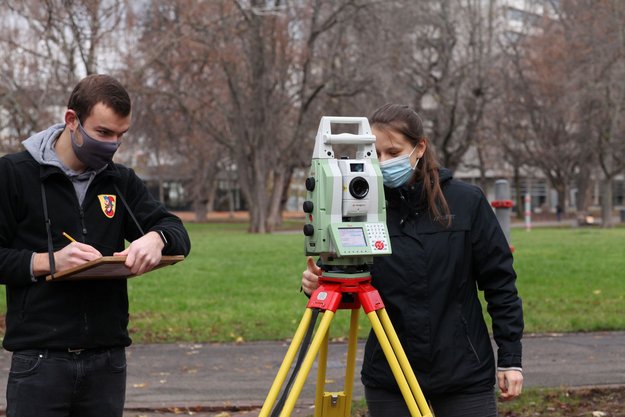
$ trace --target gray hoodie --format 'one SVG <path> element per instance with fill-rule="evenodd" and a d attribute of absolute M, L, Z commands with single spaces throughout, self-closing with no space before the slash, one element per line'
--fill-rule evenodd
<path fill-rule="evenodd" d="M 57 154 L 54 147 L 57 140 L 65 128 L 65 124 L 56 124 L 43 131 L 39 132 L 22 142 L 25 148 L 39 164 L 55 166 L 61 169 L 71 181 L 75 188 L 78 200 L 81 205 L 84 199 L 88 186 L 99 171 L 88 169 L 82 172 L 76 172 L 62 163 Z M 104 166 L 101 170 L 106 169 Z"/>

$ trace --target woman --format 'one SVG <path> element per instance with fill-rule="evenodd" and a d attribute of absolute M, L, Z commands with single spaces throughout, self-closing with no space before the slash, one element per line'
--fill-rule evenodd
<path fill-rule="evenodd" d="M 523 328 L 522 307 L 515 284 L 516 276 L 510 249 L 491 207 L 479 188 L 453 179 L 450 171 L 439 167 L 433 151 L 424 135 L 422 122 L 417 113 L 407 106 L 387 103 L 375 111 L 370 120 L 384 182 L 387 205 L 387 224 L 391 241 L 392 255 L 375 258 L 371 271 L 373 285 L 380 292 L 389 315 L 423 391 L 437 417 L 484 417 L 497 416 L 494 388 L 495 376 L 503 400 L 513 399 L 521 393 L 523 379 L 521 365 L 521 340 Z M 361 375 L 370 416 L 411 416 L 375 335 L 371 332 L 366 344 Z M 477 292 L 478 288 L 483 291 L 493 323 L 493 336 L 498 346 L 497 367 Z M 310 295 L 317 287 L 321 270 L 309 257 L 307 270 L 303 272 L 302 287 Z"/>

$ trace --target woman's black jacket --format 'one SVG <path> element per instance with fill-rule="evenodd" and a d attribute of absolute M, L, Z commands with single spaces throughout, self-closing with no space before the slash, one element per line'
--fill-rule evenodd
<path fill-rule="evenodd" d="M 393 254 L 376 258 L 372 270 L 373 284 L 380 292 L 390 317 L 423 391 L 429 396 L 454 392 L 470 393 L 491 389 L 495 382 L 495 363 L 490 340 L 478 295 L 478 289 L 483 291 L 489 313 L 492 318 L 494 339 L 498 347 L 497 363 L 501 367 L 521 367 L 521 340 L 523 329 L 522 305 L 516 289 L 512 255 L 508 243 L 486 198 L 478 187 L 452 179 L 451 172 L 443 168 L 440 172 L 442 189 L 450 209 L 451 223 L 449 227 L 432 218 L 420 198 L 422 185 L 418 184 L 402 189 L 386 189 L 387 209 L 387 221 Z M 397 385 L 375 335 L 371 333 L 367 342 L 361 376 L 364 386 L 397 389 Z"/>
<path fill-rule="evenodd" d="M 77 240 L 93 246 L 105 256 L 124 250 L 125 240 L 130 242 L 142 236 L 121 200 L 114 185 L 119 189 L 144 232 L 162 230 L 168 242 L 162 253 L 188 255 L 190 248 L 189 237 L 179 218 L 167 211 L 163 205 L 151 196 L 145 186 L 132 170 L 117 164 L 109 164 L 108 168 L 96 175 L 88 188 L 82 206 L 78 201 L 73 184 L 58 167 L 38 164 L 27 151 L 0 158 L 0 275 L 0 284 L 5 284 L 7 300 L 6 329 L 3 345 L 6 350 L 88 348 L 118 346 L 128 346 L 131 342 L 128 332 L 128 298 L 126 280 L 108 280 L 47 282 L 41 277 L 31 279 L 31 259 L 34 252 L 49 252 L 41 188 L 44 184 L 53 250 L 57 251 L 69 243 L 61 233 L 65 232 Z M 100 196 L 115 196 L 116 203 L 113 216 L 106 215 Z"/>

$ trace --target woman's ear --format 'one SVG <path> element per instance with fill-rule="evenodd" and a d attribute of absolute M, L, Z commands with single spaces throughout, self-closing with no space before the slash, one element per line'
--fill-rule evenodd
<path fill-rule="evenodd" d="M 429 144 L 427 138 L 422 138 L 416 146 L 416 151 L 415 153 L 417 158 L 420 159 L 422 158 Z"/>

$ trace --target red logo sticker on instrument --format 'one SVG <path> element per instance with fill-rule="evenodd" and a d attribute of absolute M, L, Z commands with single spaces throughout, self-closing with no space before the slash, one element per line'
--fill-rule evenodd
<path fill-rule="evenodd" d="M 374 243 L 375 248 L 379 250 L 383 250 L 385 246 L 384 242 L 379 240 Z"/>

